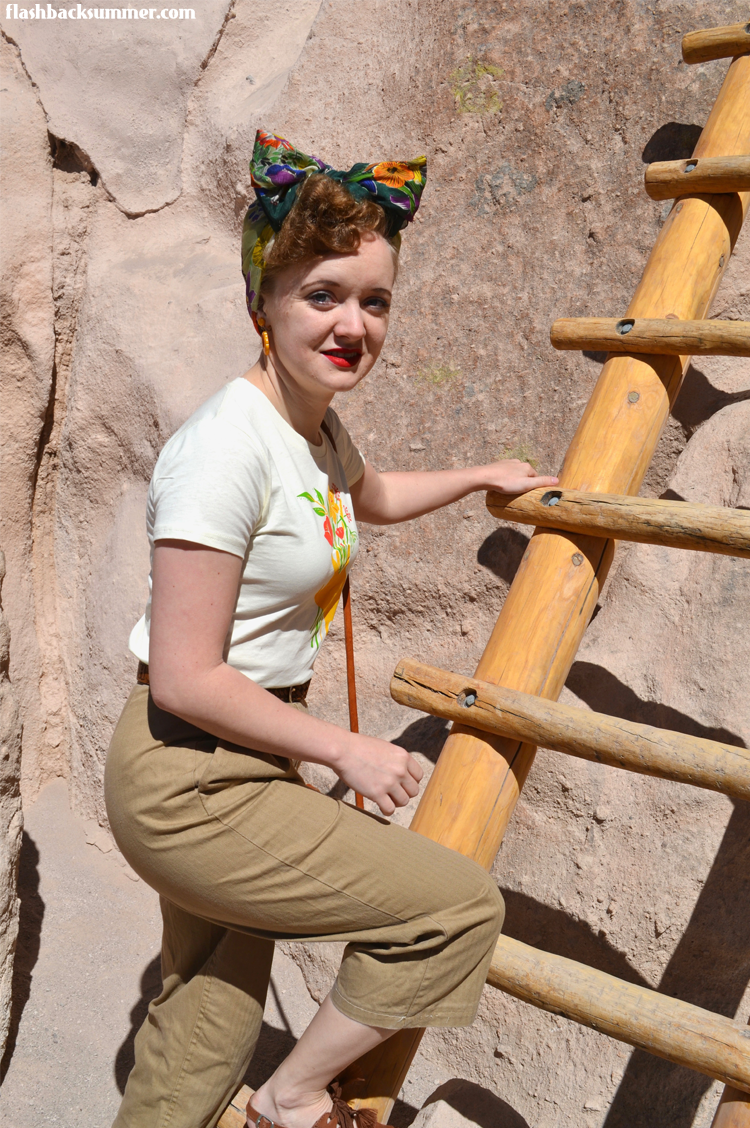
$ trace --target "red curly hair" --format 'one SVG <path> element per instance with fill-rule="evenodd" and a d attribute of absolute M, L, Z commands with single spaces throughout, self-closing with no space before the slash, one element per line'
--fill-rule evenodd
<path fill-rule="evenodd" d="M 371 200 L 356 200 L 344 185 L 323 174 L 313 174 L 306 179 L 299 189 L 293 206 L 279 231 L 267 248 L 261 293 L 272 278 L 287 266 L 334 253 L 344 254 L 357 252 L 363 236 L 369 233 L 385 236 L 387 220 L 384 210 Z"/>

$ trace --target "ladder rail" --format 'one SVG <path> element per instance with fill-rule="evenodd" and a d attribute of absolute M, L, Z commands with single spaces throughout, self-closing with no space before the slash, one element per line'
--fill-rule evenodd
<path fill-rule="evenodd" d="M 397 664 L 391 683 L 391 695 L 398 703 L 489 733 L 520 740 L 564 754 L 643 774 L 700 787 L 745 800 L 750 800 L 750 750 L 554 702 L 404 658 Z"/>
<path fill-rule="evenodd" d="M 746 558 L 750 558 L 750 511 L 678 501 L 554 488 L 533 490 L 521 495 L 506 495 L 490 490 L 486 502 L 489 512 L 505 521 L 639 543 Z"/>

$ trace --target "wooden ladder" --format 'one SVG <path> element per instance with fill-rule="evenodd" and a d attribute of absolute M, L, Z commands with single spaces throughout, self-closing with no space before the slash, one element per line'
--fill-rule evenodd
<path fill-rule="evenodd" d="M 645 188 L 653 198 L 675 199 L 624 318 L 557 320 L 550 335 L 555 348 L 606 350 L 609 354 L 566 456 L 558 487 L 514 497 L 488 493 L 488 509 L 499 518 L 537 525 L 473 679 L 402 659 L 390 688 L 395 700 L 455 722 L 412 821 L 411 828 L 491 868 L 539 745 L 590 760 L 715 790 L 734 797 L 750 799 L 750 751 L 557 704 L 611 563 L 615 538 L 750 557 L 750 514 L 745 511 L 636 497 L 692 355 L 750 356 L 750 323 L 705 321 L 750 204 L 750 23 L 688 34 L 681 45 L 686 64 L 732 57 L 725 80 L 691 159 L 650 165 Z M 487 983 L 522 1000 L 726 1083 L 712 1128 L 750 1128 L 750 1029 L 729 1019 L 501 935 Z M 405 1029 L 350 1067 L 342 1080 L 351 1106 L 373 1108 L 386 1123 L 424 1031 Z M 220 1128 L 239 1128 L 248 1091 L 242 1089 L 220 1121 Z"/>

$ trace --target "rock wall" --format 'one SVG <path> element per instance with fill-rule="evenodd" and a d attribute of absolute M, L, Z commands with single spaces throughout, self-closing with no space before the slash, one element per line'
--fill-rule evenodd
<path fill-rule="evenodd" d="M 144 503 L 150 473 L 162 443 L 203 399 L 249 366 L 257 352 L 239 274 L 239 232 L 250 189 L 246 165 L 257 126 L 271 127 L 342 168 L 359 159 L 428 154 L 429 180 L 419 218 L 407 234 L 390 337 L 376 371 L 338 408 L 367 456 L 379 468 L 436 468 L 518 454 L 558 467 L 604 359 L 596 354 L 554 354 L 547 339 L 554 317 L 624 311 L 668 208 L 641 191 L 645 162 L 689 155 L 722 81 L 726 62 L 688 68 L 679 61 L 683 31 L 746 18 L 736 0 L 687 4 L 440 0 L 201 0 L 195 21 L 79 24 L 1 19 L 3 79 L 3 247 L 4 444 L 2 540 L 9 561 L 4 601 L 13 639 L 10 670 L 24 721 L 23 792 L 30 799 L 46 779 L 64 774 L 79 812 L 104 822 L 101 781 L 106 746 L 135 671 L 126 636 L 144 606 L 147 568 Z M 540 752 L 495 868 L 508 903 L 508 933 L 729 1014 L 748 1014 L 748 816 L 725 798 Z M 622 548 L 566 689 L 566 698 L 588 707 L 746 744 L 750 735 L 748 631 L 741 612 L 750 597 L 749 562 L 643 547 Z M 363 528 L 361 562 L 353 580 L 362 726 L 398 737 L 431 769 L 447 728 L 436 720 L 405 715 L 388 697 L 389 673 L 404 653 L 467 673 L 475 666 L 526 544 L 526 531 L 494 522 L 480 496 L 393 530 Z M 708 1125 L 717 1097 L 710 1082 L 489 992 L 471 1030 L 429 1033 L 395 1115 L 403 1123 L 435 1090 L 457 1077 L 496 1094 L 508 1125 Z M 711 358 L 691 368 L 642 492 L 748 506 L 748 364 Z M 342 638 L 336 623 L 311 694 L 313 709 L 345 724 Z M 750 318 L 750 237 L 744 232 L 712 313 L 728 318 Z M 336 951 L 292 948 L 313 997 L 321 997 L 334 973 Z"/>
<path fill-rule="evenodd" d="M 8 678 L 10 640 L 7 626 L 0 603 L 0 1062 L 3 1058 L 9 1032 L 13 973 L 13 959 L 17 940 L 19 919 L 19 902 L 16 887 L 23 821 L 20 792 L 21 746 L 21 726 L 19 712 L 13 690 Z M 0 590 L 5 574 L 5 559 L 0 550 Z"/>

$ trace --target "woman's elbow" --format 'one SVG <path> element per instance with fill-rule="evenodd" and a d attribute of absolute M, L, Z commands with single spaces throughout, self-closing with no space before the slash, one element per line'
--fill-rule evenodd
<path fill-rule="evenodd" d="M 149 687 L 152 700 L 158 709 L 181 717 L 183 703 L 186 697 L 185 690 L 179 679 L 165 671 L 159 669 L 155 670 L 151 667 L 149 671 Z"/>

